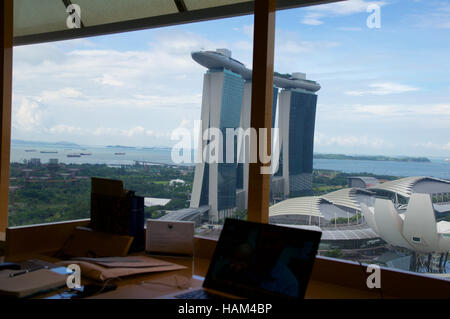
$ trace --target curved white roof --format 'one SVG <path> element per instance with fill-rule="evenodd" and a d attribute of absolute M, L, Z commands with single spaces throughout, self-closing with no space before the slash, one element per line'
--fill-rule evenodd
<path fill-rule="evenodd" d="M 327 200 L 336 205 L 337 205 L 354 209 L 358 211 L 362 211 L 359 203 L 356 199 L 356 192 L 359 191 L 367 192 L 366 190 L 357 188 L 345 188 L 320 196 Z"/>
<path fill-rule="evenodd" d="M 317 226 L 303 225 L 281 224 L 276 224 L 278 225 L 288 227 L 304 229 L 309 230 L 321 231 L 322 233 L 321 240 L 325 241 L 346 240 L 360 240 L 375 239 L 381 237 L 374 232 L 371 228 L 349 229 L 345 229 L 341 230 L 337 229 L 323 229 Z"/>
<path fill-rule="evenodd" d="M 436 178 L 431 177 L 419 176 L 414 177 L 408 177 L 382 183 L 374 186 L 368 188 L 375 190 L 375 189 L 388 191 L 399 194 L 404 197 L 409 198 L 411 194 L 413 186 L 420 181 L 426 179 L 447 183 L 449 183 L 448 181 Z"/>
<path fill-rule="evenodd" d="M 305 215 L 323 217 L 320 211 L 319 206 L 320 202 L 325 201 L 321 198 L 316 196 L 308 196 L 304 197 L 291 198 L 275 204 L 269 208 L 269 216 L 290 215 Z"/>
<path fill-rule="evenodd" d="M 290 215 L 307 215 L 324 217 L 320 210 L 319 203 L 327 203 L 362 211 L 359 203 L 356 199 L 356 192 L 360 191 L 370 193 L 366 190 L 357 188 L 345 188 L 320 196 L 312 196 L 291 198 L 275 204 L 269 208 L 269 216 Z"/>

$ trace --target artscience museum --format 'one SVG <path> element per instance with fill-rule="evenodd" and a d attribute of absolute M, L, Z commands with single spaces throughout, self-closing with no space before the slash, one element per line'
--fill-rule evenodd
<path fill-rule="evenodd" d="M 380 261 L 391 266 L 409 270 L 438 273 L 444 273 L 450 249 L 450 181 L 431 177 L 408 177 L 382 183 L 375 183 L 365 188 L 355 187 L 341 189 L 321 196 L 299 197 L 287 199 L 271 206 L 269 213 L 271 223 L 287 225 L 302 228 L 320 228 L 322 232 L 322 253 L 339 250 L 342 255 L 338 257 L 376 262 Z"/>

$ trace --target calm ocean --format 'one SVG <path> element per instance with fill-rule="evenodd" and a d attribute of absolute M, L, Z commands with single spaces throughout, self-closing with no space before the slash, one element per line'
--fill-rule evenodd
<path fill-rule="evenodd" d="M 34 143 L 29 145 L 12 143 L 11 152 L 11 162 L 22 162 L 34 158 L 40 158 L 41 163 L 46 163 L 51 159 L 57 159 L 61 163 L 71 163 L 78 164 L 87 163 L 91 164 L 126 165 L 134 164 L 134 161 L 145 161 L 161 163 L 172 163 L 171 156 L 171 150 L 167 148 L 119 148 L 84 146 L 68 146 L 41 144 Z M 450 179 L 450 162 L 446 162 L 444 158 L 430 158 L 431 162 L 403 162 L 381 161 L 351 160 L 314 159 L 314 168 L 335 170 L 350 173 L 371 173 L 379 175 L 404 176 L 430 176 L 447 179 Z M 79 154 L 81 153 L 91 153 L 91 155 L 84 155 L 80 157 L 67 157 L 68 154 Z M 58 152 L 56 153 L 41 153 L 41 151 L 48 152 Z M 117 155 L 114 153 L 126 153 L 122 155 Z"/>

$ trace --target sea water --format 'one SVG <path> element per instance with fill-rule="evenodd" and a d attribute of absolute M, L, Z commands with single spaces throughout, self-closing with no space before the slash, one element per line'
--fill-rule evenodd
<path fill-rule="evenodd" d="M 23 144 L 17 145 L 13 143 L 11 147 L 11 156 L 10 161 L 22 163 L 33 158 L 39 158 L 42 164 L 48 163 L 50 159 L 58 159 L 58 163 L 75 164 L 85 164 L 132 165 L 137 161 L 143 161 L 155 163 L 160 163 L 173 164 L 170 148 L 129 148 L 97 146 L 72 146 L 41 144 L 35 143 L 28 145 Z M 447 162 L 445 158 L 430 157 L 430 162 L 406 162 L 384 161 L 356 160 L 318 159 L 313 159 L 313 165 L 314 169 L 324 169 L 340 171 L 348 173 L 370 173 L 378 175 L 386 175 L 402 177 L 409 176 L 429 176 L 446 179 L 450 179 L 450 162 Z M 89 153 L 92 155 L 81 155 L 81 157 L 66 157 L 70 154 L 79 154 L 81 153 Z M 48 152 L 58 152 L 56 153 L 41 153 L 41 151 Z"/>

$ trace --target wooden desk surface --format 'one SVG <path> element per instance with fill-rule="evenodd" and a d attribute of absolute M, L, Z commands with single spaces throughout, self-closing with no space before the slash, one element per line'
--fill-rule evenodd
<path fill-rule="evenodd" d="M 115 279 L 111 281 L 118 285 L 117 289 L 109 292 L 103 293 L 90 297 L 90 299 L 150 299 L 184 290 L 190 288 L 196 288 L 201 287 L 203 280 L 207 272 L 210 260 L 203 258 L 179 257 L 157 256 L 151 256 L 188 267 L 186 269 L 173 271 L 131 276 Z M 380 298 L 379 292 L 357 289 L 315 280 L 310 280 L 305 297 L 307 299 L 320 299 L 324 298 L 328 299 L 355 298 Z M 40 254 L 25 254 L 7 258 L 7 261 L 17 262 L 32 259 L 39 259 L 51 262 L 55 262 L 59 260 L 48 256 Z M 57 294 L 56 291 L 36 296 L 36 298 L 46 298 Z M 83 283 L 88 282 L 83 279 Z"/>
<path fill-rule="evenodd" d="M 210 260 L 201 258 L 177 258 L 171 257 L 151 256 L 189 267 L 187 269 L 162 273 L 143 275 L 124 278 L 119 281 L 114 281 L 119 285 L 116 290 L 91 297 L 91 299 L 107 299 L 111 298 L 128 299 L 145 299 L 158 297 L 191 288 L 196 288 L 201 287 L 203 279 L 206 275 Z M 355 289 L 318 281 L 311 280 L 308 286 L 305 297 L 307 299 L 319 299 L 324 298 L 329 299 L 346 298 L 379 298 L 379 294 L 374 292 Z"/>
<path fill-rule="evenodd" d="M 113 280 L 119 287 L 115 290 L 90 297 L 90 299 L 150 299 L 184 290 L 190 288 L 196 288 L 201 287 L 203 279 L 206 275 L 210 260 L 203 258 L 152 256 L 153 257 L 186 266 L 186 269 L 173 271 L 131 276 Z M 315 280 L 310 280 L 305 297 L 307 299 L 318 299 L 325 298 L 329 299 L 352 298 L 379 298 L 380 296 L 377 292 L 346 287 Z M 55 262 L 55 259 L 44 255 L 22 255 L 12 258 L 8 258 L 8 261 L 20 261 L 28 259 L 38 259 Z M 42 295 L 38 295 L 37 298 L 45 298 L 57 294 L 56 291 Z"/>

